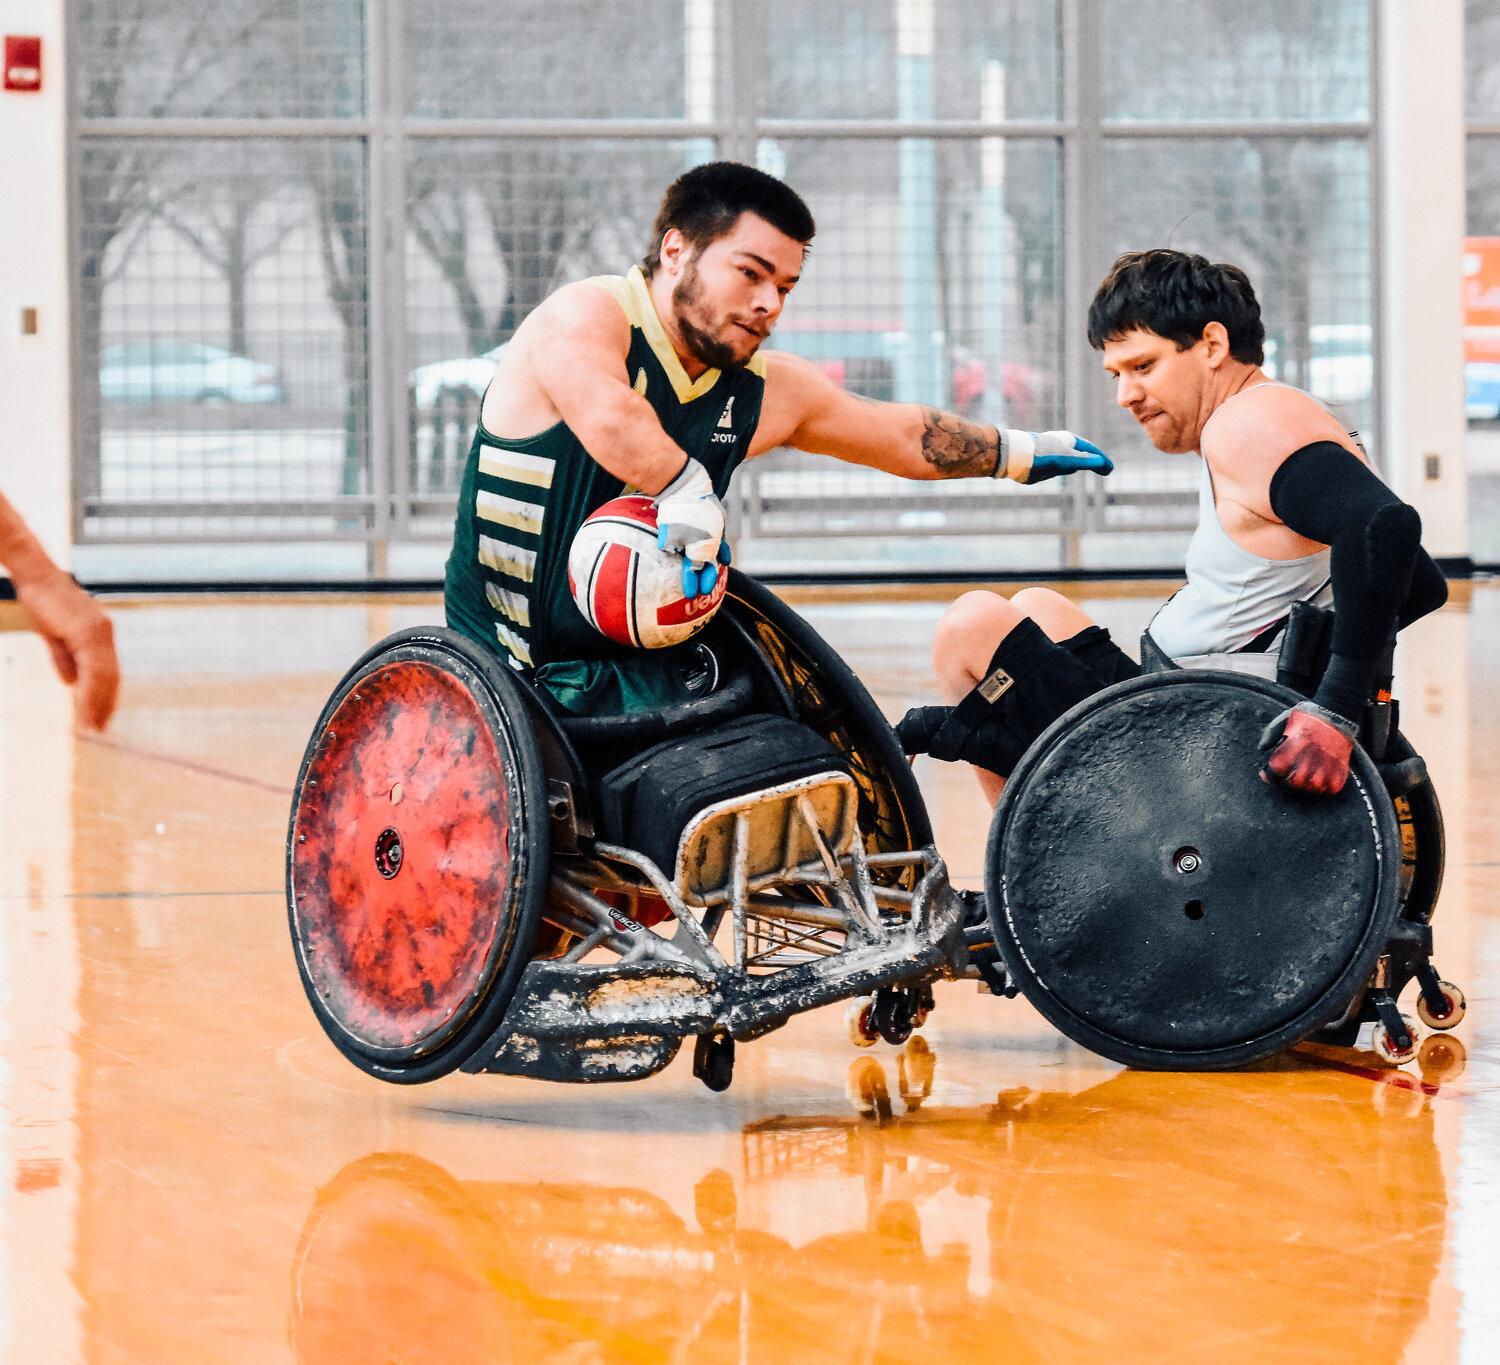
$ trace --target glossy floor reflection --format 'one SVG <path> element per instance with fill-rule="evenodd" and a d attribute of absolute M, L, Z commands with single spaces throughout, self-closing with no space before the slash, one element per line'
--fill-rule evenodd
<path fill-rule="evenodd" d="M 1500 761 L 1500 588 L 1480 586 L 1410 633 L 1402 664 L 1403 727 L 1430 762 L 1449 819 L 1449 869 L 1437 922 L 1440 966 L 1468 991 L 1469 1019 L 1404 1072 L 1383 1071 L 1370 1056 L 1302 1049 L 1259 1069 L 1205 1077 L 1123 1072 L 1062 1039 L 1025 1005 L 940 985 L 933 1019 L 906 1048 L 854 1053 L 832 1008 L 742 1048 L 733 1088 L 715 1096 L 692 1079 L 685 1055 L 652 1081 L 588 1089 L 465 1075 L 407 1090 L 368 1079 L 339 1057 L 313 1022 L 290 955 L 281 882 L 289 791 L 313 717 L 346 664 L 390 629 L 435 618 L 434 603 L 263 601 L 123 604 L 114 609 L 128 680 L 119 722 L 103 740 L 76 737 L 37 640 L 0 633 L 1 1090 L 7 1118 L 0 1255 L 0 1340 L 9 1362 L 697 1362 L 1494 1360 L 1500 1350 L 1500 824 L 1493 797 Z M 801 604 L 894 714 L 931 695 L 925 649 L 941 604 L 912 594 Z M 923 762 L 920 771 L 943 849 L 961 883 L 978 885 L 987 815 L 967 774 Z M 1127 640 L 1150 612 L 1151 591 L 1087 602 Z"/>

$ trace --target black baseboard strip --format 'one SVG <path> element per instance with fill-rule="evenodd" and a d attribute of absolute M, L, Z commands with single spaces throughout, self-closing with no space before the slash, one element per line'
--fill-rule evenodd
<path fill-rule="evenodd" d="M 911 584 L 1043 582 L 1108 582 L 1138 580 L 1179 580 L 1184 576 L 1180 565 L 1118 568 L 1060 568 L 998 569 L 968 572 L 951 570 L 872 569 L 842 573 L 819 571 L 796 572 L 774 571 L 755 575 L 766 586 L 845 586 Z M 335 580 L 157 580 L 82 582 L 86 589 L 97 596 L 253 595 L 410 595 L 442 593 L 442 580 L 378 580 L 362 579 Z M 1466 556 L 1436 558 L 1436 563 L 1448 578 L 1460 580 L 1500 575 L 1500 562 L 1478 562 Z M 0 600 L 14 600 L 14 587 L 8 578 L 0 577 Z"/>

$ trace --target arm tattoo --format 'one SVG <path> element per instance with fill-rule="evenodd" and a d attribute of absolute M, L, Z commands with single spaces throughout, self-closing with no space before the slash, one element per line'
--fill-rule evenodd
<path fill-rule="evenodd" d="M 990 477 L 995 473 L 1000 456 L 999 435 L 995 428 L 974 423 L 930 407 L 923 407 L 924 426 L 922 446 L 924 459 L 945 477 Z"/>

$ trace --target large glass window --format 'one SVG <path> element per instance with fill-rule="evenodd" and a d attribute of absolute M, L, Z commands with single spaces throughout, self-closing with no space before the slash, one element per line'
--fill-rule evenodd
<path fill-rule="evenodd" d="M 339 530 L 341 501 L 370 493 L 368 328 L 367 177 L 361 144 L 324 140 L 89 139 L 80 158 L 78 355 L 85 368 L 76 386 L 84 416 L 77 488 L 85 507 L 84 538 L 196 539 L 221 535 L 291 538 L 358 531 L 360 518 Z"/>
<path fill-rule="evenodd" d="M 661 190 L 690 163 L 683 141 L 577 141 L 559 138 L 523 141 L 412 139 L 407 167 L 406 318 L 410 443 L 404 486 L 418 498 L 437 498 L 437 506 L 423 505 L 420 515 L 438 521 L 433 533 L 446 534 L 480 399 L 493 373 L 499 352 L 524 317 L 559 285 L 597 274 L 622 273 L 643 255 Z"/>
<path fill-rule="evenodd" d="M 1366 0 L 1158 0 L 1147 6 L 1132 0 L 1103 0 L 1101 50 L 1104 56 L 1104 114 L 1111 119 L 1193 121 L 1220 120 L 1364 120 L 1370 109 L 1370 7 Z"/>
<path fill-rule="evenodd" d="M 1469 426 L 1468 439 L 1470 555 L 1479 563 L 1500 563 L 1500 0 L 1465 0 L 1465 115 L 1471 128 L 1466 147 L 1466 242 L 1463 289 L 1464 315 L 1465 392 Z"/>
<path fill-rule="evenodd" d="M 77 70 L 78 111 L 84 118 L 185 118 L 344 117 L 363 113 L 365 104 L 365 0 L 243 0 L 230 6 L 184 4 L 178 0 L 76 0 L 72 52 Z"/>
<path fill-rule="evenodd" d="M 1168 244 L 1244 268 L 1256 290 L 1266 328 L 1266 368 L 1275 378 L 1308 390 L 1329 403 L 1349 427 L 1368 430 L 1373 418 L 1374 369 L 1371 294 L 1369 152 L 1364 140 L 1232 139 L 1112 139 L 1105 157 L 1105 200 L 1110 254 Z M 1118 448 L 1148 449 L 1134 421 L 1115 408 L 1108 440 Z"/>
<path fill-rule="evenodd" d="M 413 117 L 432 119 L 475 118 L 683 118 L 688 116 L 685 80 L 691 53 L 712 38 L 713 4 L 684 4 L 684 0 L 512 0 L 445 0 L 440 4 L 403 4 L 406 108 Z"/>
<path fill-rule="evenodd" d="M 716 0 L 443 0 L 263 0 L 204 19 L 178 0 L 80 1 L 70 9 L 77 98 L 78 470 L 86 545 L 201 540 L 224 565 L 229 540 L 304 541 L 280 560 L 300 577 L 337 562 L 345 572 L 437 572 L 449 531 L 459 473 L 497 350 L 551 290 L 588 274 L 622 272 L 643 255 L 661 190 L 686 167 L 718 155 L 756 161 L 804 193 L 820 225 L 804 276 L 771 345 L 803 355 L 836 383 L 867 397 L 931 403 L 995 424 L 1080 429 L 1126 457 L 1113 477 L 1044 486 L 915 486 L 789 451 L 748 467 L 735 486 L 744 562 L 756 567 L 936 566 L 1046 568 L 1068 563 L 1172 562 L 1194 514 L 1191 464 L 1159 460 L 1115 409 L 1082 333 L 1089 294 L 1117 251 L 1167 243 L 1244 265 L 1264 301 L 1272 372 L 1341 406 L 1351 425 L 1371 429 L 1375 415 L 1370 144 L 1373 7 L 1368 0 L 1098 0 L 845 0 L 820 6 Z M 1487 105 L 1488 67 L 1472 57 L 1470 112 Z M 1469 0 L 1470 24 L 1494 22 L 1500 0 Z M 343 543 L 333 559 L 305 550 L 313 542 Z"/>
<path fill-rule="evenodd" d="M 1473 124 L 1500 124 L 1500 0 L 1465 0 L 1465 110 L 1468 121 Z"/>

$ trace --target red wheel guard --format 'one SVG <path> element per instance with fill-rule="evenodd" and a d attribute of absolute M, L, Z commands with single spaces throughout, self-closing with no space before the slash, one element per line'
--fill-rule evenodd
<path fill-rule="evenodd" d="M 434 1047 L 461 1025 L 489 984 L 495 954 L 504 936 L 510 865 L 510 814 L 503 757 L 483 712 L 461 680 L 430 664 L 404 660 L 373 671 L 357 683 L 329 718 L 300 793 L 293 848 L 296 931 L 310 980 L 332 1019 L 358 1043 L 375 1049 Z"/>

